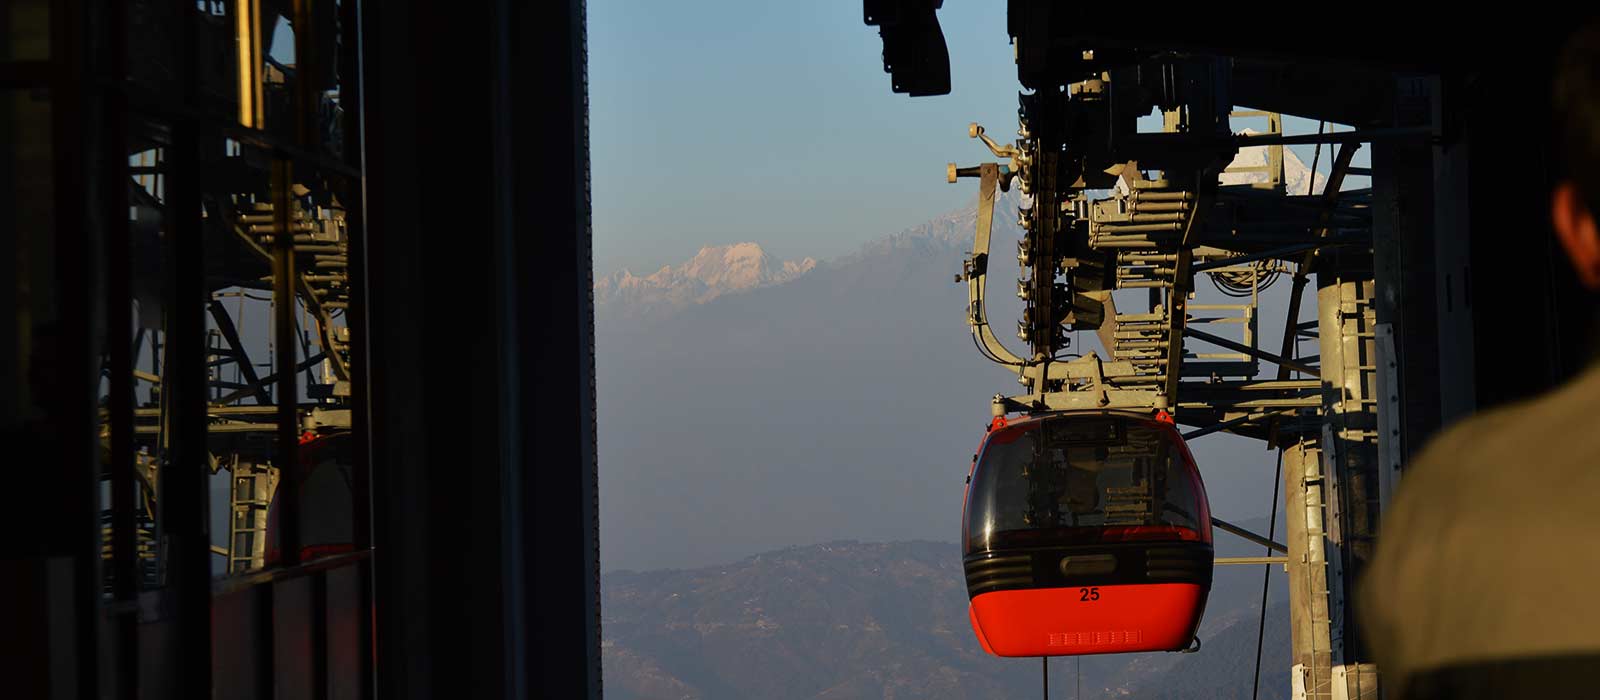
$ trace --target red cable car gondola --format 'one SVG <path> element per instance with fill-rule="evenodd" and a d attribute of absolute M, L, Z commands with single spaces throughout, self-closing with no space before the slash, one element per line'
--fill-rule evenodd
<path fill-rule="evenodd" d="M 351 483 L 352 439 L 349 432 L 343 430 L 319 435 L 308 433 L 302 437 L 298 449 L 299 469 L 285 472 L 277 490 L 294 487 L 299 489 L 301 561 L 354 551 L 353 487 Z M 279 543 L 279 522 L 278 499 L 275 492 L 268 511 L 266 565 L 281 564 L 282 558 Z"/>
<path fill-rule="evenodd" d="M 1113 410 L 1088 410 L 1039 414 L 1009 421 L 996 417 L 975 457 L 966 495 L 963 532 L 964 560 L 971 624 L 986 652 L 1005 657 L 1076 655 L 1184 649 L 1193 643 L 1212 580 L 1213 554 L 1209 508 L 1200 475 L 1182 437 L 1167 414 Z"/>

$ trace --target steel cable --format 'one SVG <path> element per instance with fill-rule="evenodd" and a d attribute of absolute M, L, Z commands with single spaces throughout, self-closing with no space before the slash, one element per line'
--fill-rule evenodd
<path fill-rule="evenodd" d="M 1263 581 L 1260 606 L 1260 616 L 1258 624 L 1258 636 L 1252 687 L 1252 700 L 1258 699 L 1260 672 L 1268 594 L 1270 585 L 1271 565 L 1264 565 Z M 1283 448 L 1278 450 L 1277 463 L 1273 477 L 1274 488 L 1270 510 L 1268 540 L 1272 540 L 1275 535 L 1276 516 L 1280 489 L 1283 478 L 1282 472 Z M 1271 557 L 1272 547 L 1267 547 L 1266 554 Z"/>

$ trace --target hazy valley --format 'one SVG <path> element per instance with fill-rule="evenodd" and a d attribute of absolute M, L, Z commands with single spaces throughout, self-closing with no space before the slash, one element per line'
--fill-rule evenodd
<path fill-rule="evenodd" d="M 754 243 L 702 248 L 687 261 L 645 274 L 603 270 L 596 283 L 606 691 L 622 698 L 965 698 L 1038 697 L 1039 661 L 995 659 L 982 654 L 968 627 L 957 537 L 964 475 L 988 416 L 988 397 L 1015 389 L 1015 376 L 983 360 L 973 348 L 963 316 L 966 287 L 952 282 L 970 245 L 976 213 L 970 204 L 831 260 L 774 260 Z M 1083 661 L 1083 698 L 1249 698 L 1262 567 L 1221 567 L 1203 629 L 1202 653 L 1091 657 Z M 1275 464 L 1258 443 L 1216 434 L 1193 443 L 1216 515 L 1265 527 Z M 1281 604 L 1269 607 L 1261 698 L 1283 698 L 1287 691 L 1287 627 Z M 990 299 L 997 329 L 1019 313 L 1006 263 L 996 262 Z M 999 261 L 1016 246 L 1015 192 L 997 206 L 993 249 Z M 1069 660 L 1053 663 L 1052 697 L 1071 697 L 1077 667 Z M 1218 532 L 1219 553 L 1260 555 L 1260 549 Z M 1289 153 L 1286 181 L 1304 188 L 1310 171 Z M 1274 314 L 1263 310 L 1262 336 L 1274 338 Z M 1265 163 L 1260 151 L 1241 154 L 1239 164 Z"/>

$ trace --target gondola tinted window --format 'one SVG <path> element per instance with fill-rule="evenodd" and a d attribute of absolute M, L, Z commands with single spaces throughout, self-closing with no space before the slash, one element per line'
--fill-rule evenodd
<path fill-rule="evenodd" d="M 990 438 L 975 471 L 968 505 L 966 543 L 968 552 L 1016 546 L 1049 545 L 1086 541 L 1161 539 L 1199 540 L 1197 487 L 1175 433 L 1154 422 L 1105 415 L 1063 417 L 1004 428 Z"/>

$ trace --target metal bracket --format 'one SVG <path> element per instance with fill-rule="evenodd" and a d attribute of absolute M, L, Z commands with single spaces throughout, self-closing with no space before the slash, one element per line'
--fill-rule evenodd
<path fill-rule="evenodd" d="M 1212 516 L 1212 523 L 1225 531 L 1255 543 L 1279 552 L 1288 553 L 1287 545 L 1275 542 L 1270 539 L 1218 518 Z"/>

